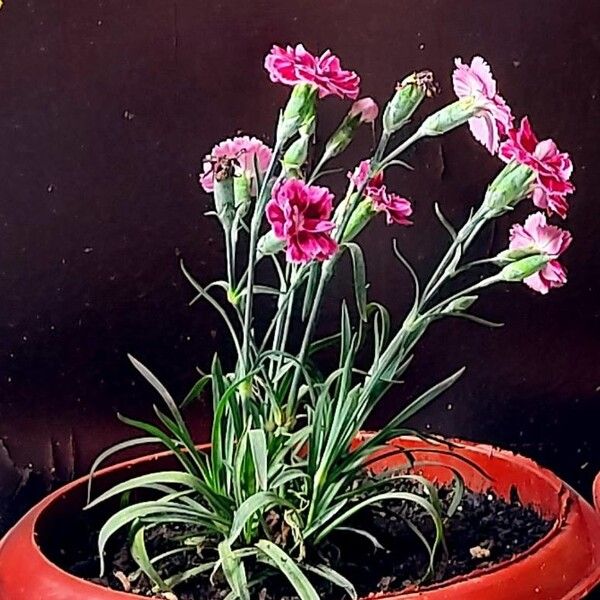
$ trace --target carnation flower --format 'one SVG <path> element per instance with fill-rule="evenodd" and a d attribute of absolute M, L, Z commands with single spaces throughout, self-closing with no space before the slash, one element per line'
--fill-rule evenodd
<path fill-rule="evenodd" d="M 470 97 L 474 98 L 480 111 L 468 121 L 470 129 L 475 139 L 487 148 L 490 153 L 494 154 L 498 151 L 500 137 L 505 135 L 512 126 L 513 119 L 510 108 L 502 97 L 497 93 L 496 84 L 488 64 L 482 57 L 476 56 L 472 60 L 470 65 L 464 64 L 460 58 L 455 59 L 456 68 L 453 74 L 453 85 L 455 93 L 459 99 Z"/>
<path fill-rule="evenodd" d="M 348 173 L 349 178 L 355 186 L 360 189 L 367 182 L 364 189 L 363 195 L 371 200 L 373 209 L 377 212 L 384 212 L 386 215 L 386 220 L 388 224 L 396 223 L 402 225 L 409 225 L 413 223 L 407 218 L 412 214 L 412 207 L 409 200 L 398 195 L 387 191 L 386 187 L 383 183 L 383 172 L 381 171 L 372 176 L 367 183 L 371 163 L 367 160 L 363 160 L 353 172 Z"/>
<path fill-rule="evenodd" d="M 554 141 L 550 139 L 539 141 L 532 130 L 528 118 L 524 117 L 521 122 L 519 129 L 511 129 L 508 133 L 508 139 L 501 144 L 499 152 L 500 157 L 507 161 L 514 160 L 531 168 L 536 175 L 533 193 L 533 201 L 536 206 L 546 210 L 548 214 L 555 213 L 565 219 L 568 209 L 566 195 L 572 193 L 575 189 L 573 184 L 569 181 L 573 171 L 573 165 L 568 153 L 559 151 Z"/>
<path fill-rule="evenodd" d="M 335 95 L 341 98 L 357 99 L 359 92 L 360 77 L 354 72 L 342 69 L 339 58 L 327 50 L 319 57 L 314 56 L 306 50 L 302 44 L 298 44 L 295 48 L 288 46 L 284 48 L 275 45 L 265 59 L 265 67 L 269 74 L 272 81 L 292 86 L 302 83 L 309 83 L 318 89 L 320 99 L 329 95 Z"/>
<path fill-rule="evenodd" d="M 536 252 L 550 259 L 543 268 L 533 275 L 523 280 L 529 287 L 542 294 L 546 294 L 551 288 L 559 287 L 565 284 L 567 280 L 565 270 L 557 259 L 571 245 L 572 237 L 569 232 L 553 225 L 548 225 L 546 217 L 541 211 L 529 216 L 523 225 L 517 224 L 513 225 L 510 232 L 510 250 L 519 250 Z"/>
<path fill-rule="evenodd" d="M 330 219 L 333 205 L 333 195 L 327 188 L 309 185 L 298 179 L 288 179 L 276 187 L 266 208 L 266 215 L 276 237 L 286 242 L 286 254 L 288 261 L 296 263 L 307 263 L 314 260 L 321 261 L 328 259 L 337 251 L 337 244 L 330 235 L 335 225 Z"/>
<path fill-rule="evenodd" d="M 200 182 L 205 192 L 212 193 L 214 186 L 214 175 L 212 163 L 212 159 L 224 158 L 233 159 L 238 162 L 241 173 L 249 179 L 251 195 L 256 196 L 257 192 L 257 184 L 255 170 L 255 162 L 260 174 L 264 174 L 268 167 L 272 154 L 272 150 L 256 137 L 242 136 L 225 140 L 216 145 L 206 159 L 204 165 L 204 170 L 200 177 Z"/>

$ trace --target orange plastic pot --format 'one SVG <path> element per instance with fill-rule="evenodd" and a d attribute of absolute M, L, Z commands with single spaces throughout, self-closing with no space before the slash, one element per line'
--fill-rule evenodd
<path fill-rule="evenodd" d="M 523 457 L 487 446 L 457 441 L 452 456 L 435 453 L 436 447 L 413 438 L 400 438 L 393 445 L 414 450 L 419 461 L 437 461 L 460 469 L 469 487 L 477 491 L 492 489 L 503 498 L 508 498 L 512 487 L 516 487 L 523 502 L 533 506 L 544 516 L 554 518 L 556 523 L 552 530 L 528 551 L 500 564 L 481 569 L 438 585 L 377 596 L 389 600 L 574 600 L 582 598 L 600 582 L 600 513 L 554 474 Z M 0 600 L 132 600 L 140 596 L 110 590 L 75 577 L 61 570 L 44 555 L 52 539 L 69 527 L 71 516 L 83 507 L 87 478 L 82 478 L 51 494 L 31 510 L 0 542 Z M 171 457 L 163 453 L 115 465 L 98 472 L 96 480 L 100 490 L 128 477 L 164 467 Z M 449 470 L 438 466 L 425 468 L 422 473 L 442 484 L 452 477 Z M 383 451 L 374 469 L 397 465 L 405 459 L 400 453 L 389 457 L 390 451 Z M 492 479 L 487 479 L 460 460 L 459 455 L 478 464 Z M 594 494 L 597 508 L 600 503 L 600 476 L 595 483 Z"/>

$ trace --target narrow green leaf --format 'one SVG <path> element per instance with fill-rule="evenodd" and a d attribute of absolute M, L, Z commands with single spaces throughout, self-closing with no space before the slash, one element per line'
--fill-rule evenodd
<path fill-rule="evenodd" d="M 266 436 L 264 430 L 260 429 L 252 429 L 247 432 L 253 459 L 258 490 L 266 490 L 268 486 L 268 456 Z"/>
<path fill-rule="evenodd" d="M 367 321 L 367 293 L 366 270 L 364 256 L 362 250 L 358 244 L 352 242 L 348 242 L 343 245 L 350 253 L 352 261 L 354 276 L 354 289 L 358 312 L 362 321 Z"/>
<path fill-rule="evenodd" d="M 142 526 L 135 532 L 131 546 L 131 553 L 132 557 L 138 566 L 156 587 L 158 591 L 169 591 L 169 589 L 153 565 L 148 555 L 145 543 L 145 535 L 146 527 Z"/>
<path fill-rule="evenodd" d="M 287 578 L 298 594 L 301 600 L 320 600 L 319 596 L 313 586 L 290 556 L 286 552 L 269 540 L 263 539 L 258 542 L 256 546 Z"/>
<path fill-rule="evenodd" d="M 303 564 L 302 568 L 307 571 L 316 574 L 337 586 L 345 590 L 352 600 L 357 600 L 358 596 L 355 588 L 351 582 L 345 577 L 330 567 L 324 564 L 321 564 L 314 566 L 307 564 Z"/>
<path fill-rule="evenodd" d="M 240 600 L 250 600 L 247 579 L 245 569 L 242 561 L 232 550 L 228 540 L 224 540 L 219 544 L 218 549 L 222 569 L 228 583 L 232 590 Z"/>

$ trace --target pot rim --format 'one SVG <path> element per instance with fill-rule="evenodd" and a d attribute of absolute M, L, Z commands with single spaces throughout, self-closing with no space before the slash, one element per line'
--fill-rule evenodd
<path fill-rule="evenodd" d="M 559 499 L 559 513 L 550 531 L 528 549 L 498 563 L 483 567 L 479 567 L 466 574 L 460 575 L 435 584 L 423 586 L 414 585 L 400 591 L 369 594 L 369 600 L 410 600 L 424 597 L 427 592 L 449 588 L 454 585 L 505 569 L 524 560 L 537 552 L 562 533 L 572 511 L 572 507 L 576 501 L 587 503 L 580 495 L 551 471 L 532 460 L 517 453 L 490 445 L 453 438 L 444 438 L 444 440 L 462 448 L 486 455 L 490 458 L 497 456 L 516 463 L 525 470 L 544 480 L 548 484 L 556 489 Z M 39 561 L 71 581 L 95 591 L 99 589 L 109 592 L 116 598 L 130 599 L 142 597 L 138 595 L 108 588 L 71 574 L 53 562 L 46 556 L 37 540 L 39 521 L 48 507 L 71 492 L 75 488 L 88 483 L 89 475 L 84 475 L 70 482 L 51 493 L 28 511 L 22 521 L 29 521 L 28 526 L 31 545 L 37 553 Z M 94 472 L 94 478 L 132 468 L 171 455 L 171 451 L 162 451 L 115 463 Z M 593 588 L 600 580 L 600 564 L 563 600 L 574 600 L 582 597 L 580 594 Z M 597 504 L 600 490 L 600 472 L 593 485 Z M 424 441 L 414 436 L 402 436 L 391 442 L 392 446 L 400 440 Z M 359 439 L 371 436 L 375 432 L 370 431 L 359 434 Z M 210 448 L 210 443 L 197 445 L 198 449 L 203 450 Z M 20 520 L 5 535 L 5 540 L 21 522 Z M 0 550 L 4 541 L 0 540 Z M 422 447 L 423 453 L 428 450 Z M 599 513 L 600 506 L 596 506 Z"/>

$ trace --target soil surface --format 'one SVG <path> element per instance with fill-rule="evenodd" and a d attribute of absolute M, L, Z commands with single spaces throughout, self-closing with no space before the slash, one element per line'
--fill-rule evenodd
<path fill-rule="evenodd" d="M 378 539 L 383 548 L 378 549 L 366 538 L 350 532 L 337 533 L 329 543 L 319 549 L 319 556 L 308 556 L 316 563 L 327 563 L 351 580 L 361 597 L 374 593 L 396 591 L 415 585 L 423 586 L 472 572 L 476 569 L 507 560 L 531 547 L 551 529 L 553 522 L 542 519 L 530 508 L 523 506 L 514 493 L 509 502 L 497 498 L 493 493 L 479 494 L 467 490 L 455 514 L 444 522 L 447 551 L 439 551 L 434 573 L 424 580 L 429 562 L 429 556 L 422 543 L 406 523 L 409 519 L 432 541 L 434 529 L 431 521 L 422 510 L 404 502 L 393 502 L 361 511 L 348 526 L 367 531 Z M 98 580 L 98 555 L 95 547 L 97 527 L 85 512 L 71 530 L 77 534 L 61 540 L 61 545 L 48 552 L 50 558 L 75 575 L 121 591 L 127 591 L 145 596 L 162 597 L 151 593 L 149 584 L 144 576 L 131 577 L 138 569 L 130 555 L 125 534 L 116 537 L 107 552 L 107 577 Z M 229 591 L 217 574 L 213 587 L 206 577 L 163 596 L 167 600 L 223 600 Z M 273 576 L 257 588 L 252 600 L 298 600 L 285 580 Z M 169 549 L 174 539 L 191 531 L 174 526 L 157 528 L 147 538 L 148 555 L 152 556 Z M 171 574 L 216 558 L 205 551 L 201 557 L 193 546 L 190 551 L 162 562 L 165 572 Z M 341 600 L 349 598 L 339 588 L 324 584 L 322 579 L 311 578 L 322 600 Z M 265 572 L 265 566 L 249 560 L 245 563 L 249 581 Z M 450 506 L 454 491 L 442 487 L 439 493 L 444 508 Z"/>

